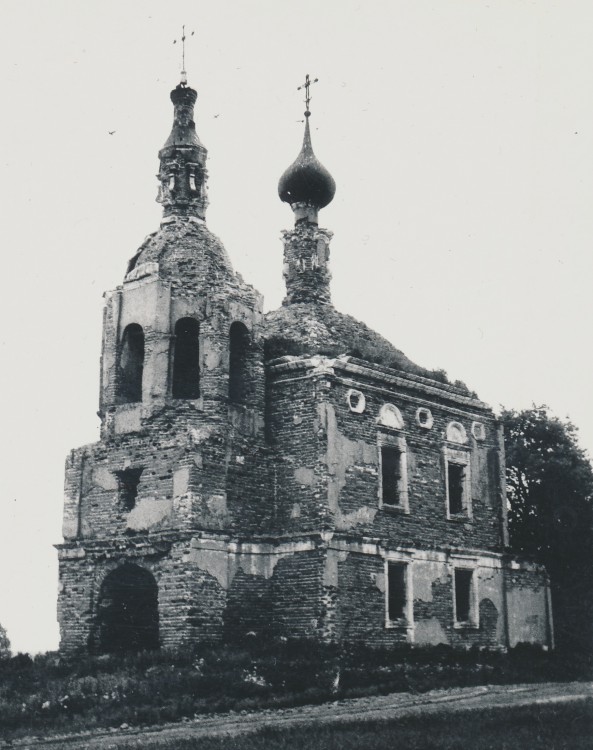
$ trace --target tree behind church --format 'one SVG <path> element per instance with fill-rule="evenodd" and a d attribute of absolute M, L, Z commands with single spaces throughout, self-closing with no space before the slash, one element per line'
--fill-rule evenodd
<path fill-rule="evenodd" d="M 504 410 L 501 416 L 505 431 L 510 545 L 513 553 L 531 556 L 544 564 L 550 576 L 557 648 L 593 651 L 593 470 L 585 452 L 578 444 L 577 430 L 571 422 L 562 420 L 550 414 L 548 407 L 541 406 L 521 411 Z"/>

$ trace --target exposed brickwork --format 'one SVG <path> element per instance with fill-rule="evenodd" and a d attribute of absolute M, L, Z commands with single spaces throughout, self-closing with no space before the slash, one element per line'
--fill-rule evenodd
<path fill-rule="evenodd" d="M 234 272 L 222 243 L 205 227 L 205 150 L 193 130 L 194 91 L 182 87 L 173 98 L 176 109 L 173 133 L 161 153 L 160 196 L 166 216 L 159 230 L 148 237 L 129 264 L 122 285 L 106 295 L 101 362 L 101 441 L 72 451 L 67 460 L 58 606 L 63 650 L 104 648 L 104 615 L 117 609 L 107 585 L 131 567 L 158 592 L 159 642 L 163 647 L 246 638 L 249 633 L 390 645 L 402 642 L 503 647 L 525 640 L 551 645 L 552 636 L 547 577 L 542 569 L 503 557 L 507 539 L 503 449 L 500 428 L 491 410 L 462 385 L 419 367 L 366 325 L 336 311 L 329 302 L 329 232 L 316 226 L 318 204 L 295 203 L 296 228 L 284 233 L 286 299 L 280 309 L 263 316 L 261 296 Z M 389 562 L 405 566 L 405 617 L 390 622 L 387 594 Z M 455 568 L 472 569 L 472 621 L 455 622 Z M 384 498 L 381 448 L 392 457 L 396 500 Z M 181 397 L 172 384 L 183 382 L 191 397 Z M 459 513 L 447 495 L 455 491 L 462 500 Z M 448 481 L 449 464 L 457 482 Z"/>

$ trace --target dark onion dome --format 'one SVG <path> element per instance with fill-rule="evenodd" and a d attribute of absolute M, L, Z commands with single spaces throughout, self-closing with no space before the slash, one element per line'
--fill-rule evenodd
<path fill-rule="evenodd" d="M 333 199 L 336 188 L 335 181 L 329 172 L 317 159 L 312 148 L 308 115 L 307 118 L 302 148 L 297 158 L 289 168 L 284 172 L 279 181 L 278 192 L 281 200 L 290 204 L 304 203 L 320 209 L 328 205 Z"/>
<path fill-rule="evenodd" d="M 172 130 L 161 152 L 161 157 L 166 154 L 172 149 L 176 147 L 182 146 L 196 147 L 200 149 L 205 149 L 197 136 L 195 123 L 193 119 L 194 115 L 194 108 L 197 98 L 197 92 L 190 87 L 179 84 L 176 88 L 171 91 L 170 97 L 174 107 L 174 121 Z"/>

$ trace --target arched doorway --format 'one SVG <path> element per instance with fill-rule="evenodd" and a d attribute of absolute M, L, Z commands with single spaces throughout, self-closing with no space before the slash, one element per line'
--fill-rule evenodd
<path fill-rule="evenodd" d="M 123 652 L 159 649 L 158 619 L 158 588 L 154 578 L 150 572 L 134 564 L 124 564 L 107 575 L 102 584 L 98 604 L 98 649 L 104 653 Z"/>

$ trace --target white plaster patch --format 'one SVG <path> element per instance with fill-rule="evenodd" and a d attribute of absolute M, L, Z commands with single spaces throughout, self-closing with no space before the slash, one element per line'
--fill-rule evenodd
<path fill-rule="evenodd" d="M 386 579 L 385 574 L 383 569 L 381 572 L 373 573 L 371 575 L 371 579 L 376 588 L 381 592 L 385 594 L 386 583 Z"/>
<path fill-rule="evenodd" d="M 327 435 L 327 451 L 325 457 L 330 477 L 328 484 L 328 503 L 331 510 L 335 513 L 339 513 L 339 494 L 346 481 L 346 471 L 348 467 L 357 464 L 365 464 L 376 466 L 377 460 L 377 449 L 375 444 L 371 445 L 361 440 L 353 441 L 341 434 L 337 426 L 337 422 L 334 408 L 331 404 L 321 403 L 318 407 L 318 413 L 321 424 L 325 427 Z"/>
<path fill-rule="evenodd" d="M 332 586 L 337 587 L 339 582 L 338 573 L 338 563 L 346 560 L 348 556 L 348 552 L 329 549 L 325 561 L 322 582 L 324 586 Z"/>
<path fill-rule="evenodd" d="M 313 486 L 315 477 L 313 469 L 305 467 L 299 467 L 295 469 L 294 474 L 295 482 L 302 485 L 309 486 Z"/>
<path fill-rule="evenodd" d="M 105 467 L 97 467 L 93 469 L 93 483 L 106 490 L 117 490 L 118 486 L 117 478 L 114 473 Z"/>
<path fill-rule="evenodd" d="M 198 445 L 207 440 L 211 435 L 213 431 L 213 427 L 209 426 L 196 427 L 188 426 L 188 433 L 191 441 L 194 446 Z"/>
<path fill-rule="evenodd" d="M 132 405 L 128 405 L 124 407 L 118 407 L 114 416 L 114 430 L 116 434 L 122 434 L 139 431 L 141 426 L 142 405 L 139 403 Z"/>
<path fill-rule="evenodd" d="M 173 495 L 177 497 L 185 494 L 188 489 L 190 471 L 189 467 L 185 466 L 174 471 L 173 476 Z"/>
<path fill-rule="evenodd" d="M 434 618 L 420 620 L 415 623 L 414 634 L 414 643 L 418 645 L 437 645 L 442 643 L 446 644 L 448 641 L 446 633 L 438 620 Z"/>
<path fill-rule="evenodd" d="M 206 500 L 206 504 L 208 509 L 212 514 L 217 515 L 225 515 L 227 512 L 227 507 L 226 496 L 221 494 L 214 494 L 209 496 Z"/>
<path fill-rule="evenodd" d="M 431 602 L 433 598 L 432 591 L 432 587 L 433 583 L 437 582 L 441 583 L 445 581 L 447 576 L 447 566 L 443 563 L 433 562 L 415 561 L 414 566 L 414 594 L 416 598 L 425 602 Z"/>
<path fill-rule="evenodd" d="M 238 557 L 239 567 L 248 575 L 261 577 L 268 579 L 272 577 L 276 565 L 281 557 L 277 555 L 255 555 L 243 554 Z"/>
<path fill-rule="evenodd" d="M 192 548 L 188 556 L 190 562 L 195 563 L 199 569 L 215 578 L 223 589 L 228 589 L 234 575 L 230 575 L 228 553 L 224 550 L 200 549 Z"/>
<path fill-rule="evenodd" d="M 378 511 L 377 507 L 364 506 L 351 513 L 343 514 L 340 510 L 336 515 L 336 530 L 346 530 L 358 525 L 371 524 L 373 521 Z"/>
<path fill-rule="evenodd" d="M 221 352 L 218 348 L 214 347 L 212 343 L 206 340 L 203 346 L 203 361 L 205 369 L 212 370 L 218 369 L 221 364 Z"/>
<path fill-rule="evenodd" d="M 301 515 L 301 508 L 299 503 L 294 503 L 291 511 L 290 516 L 292 519 L 299 518 Z"/>
<path fill-rule="evenodd" d="M 147 530 L 159 524 L 169 516 L 171 515 L 173 508 L 172 500 L 160 500 L 153 498 L 141 498 L 127 517 L 127 528 L 138 531 L 143 530 Z"/>

